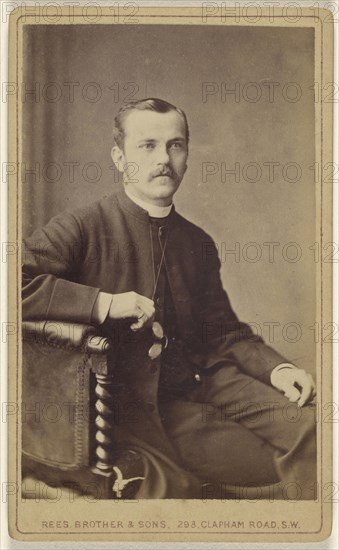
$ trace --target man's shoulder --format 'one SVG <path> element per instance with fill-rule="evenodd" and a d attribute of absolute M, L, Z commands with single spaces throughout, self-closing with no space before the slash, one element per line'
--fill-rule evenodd
<path fill-rule="evenodd" d="M 102 216 L 111 215 L 112 212 L 117 205 L 117 193 L 110 193 L 112 194 L 104 195 L 95 201 L 93 201 L 86 205 L 78 207 L 65 211 L 65 214 L 73 216 L 75 219 L 80 220 L 95 218 Z"/>
<path fill-rule="evenodd" d="M 45 227 L 52 229 L 60 226 L 75 231 L 90 231 L 99 224 L 101 225 L 109 221 L 110 218 L 114 217 L 114 213 L 117 207 L 117 202 L 116 193 L 114 193 L 105 195 L 100 198 L 85 205 L 67 209 L 55 215 L 50 219 Z"/>
<path fill-rule="evenodd" d="M 183 216 L 176 211 L 175 210 L 176 219 L 178 224 L 185 233 L 190 235 L 194 239 L 204 242 L 208 241 L 209 242 L 214 242 L 213 239 L 201 226 L 194 223 Z"/>

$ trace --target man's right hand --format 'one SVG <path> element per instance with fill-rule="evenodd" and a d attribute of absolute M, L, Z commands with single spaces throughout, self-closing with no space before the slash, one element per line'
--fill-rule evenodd
<path fill-rule="evenodd" d="M 137 331 L 145 327 L 150 326 L 154 318 L 155 310 L 154 301 L 133 291 L 129 292 L 113 295 L 110 307 L 108 314 L 108 318 L 113 320 L 131 318 L 137 318 L 136 322 L 132 323 L 130 327 L 133 331 Z"/>

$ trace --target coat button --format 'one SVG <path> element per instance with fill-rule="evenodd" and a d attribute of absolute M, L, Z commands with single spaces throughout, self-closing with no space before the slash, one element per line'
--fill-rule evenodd
<path fill-rule="evenodd" d="M 148 411 L 153 412 L 154 412 L 155 408 L 155 405 L 153 403 L 149 402 L 147 402 L 146 405 Z"/>
<path fill-rule="evenodd" d="M 157 297 L 156 302 L 156 303 L 159 307 L 162 303 L 162 299 L 159 297 Z"/>
<path fill-rule="evenodd" d="M 201 380 L 201 376 L 197 373 L 196 375 L 195 373 L 195 380 L 198 382 L 202 381 Z"/>

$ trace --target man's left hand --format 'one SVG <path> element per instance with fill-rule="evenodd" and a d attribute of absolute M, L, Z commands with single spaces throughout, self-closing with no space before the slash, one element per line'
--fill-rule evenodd
<path fill-rule="evenodd" d="M 315 384 L 312 375 L 306 372 L 305 370 L 297 368 L 282 367 L 281 369 L 274 369 L 271 375 L 271 382 L 274 387 L 280 391 L 292 402 L 296 402 L 301 407 L 312 400 L 316 395 Z"/>

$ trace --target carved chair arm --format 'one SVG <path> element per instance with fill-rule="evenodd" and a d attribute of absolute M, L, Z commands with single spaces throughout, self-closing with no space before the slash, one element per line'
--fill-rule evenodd
<path fill-rule="evenodd" d="M 25 321 L 22 325 L 22 335 L 24 340 L 45 344 L 59 348 L 82 351 L 91 354 L 105 354 L 109 351 L 111 344 L 108 338 L 102 335 L 97 327 L 91 325 L 61 322 L 62 321 Z"/>

